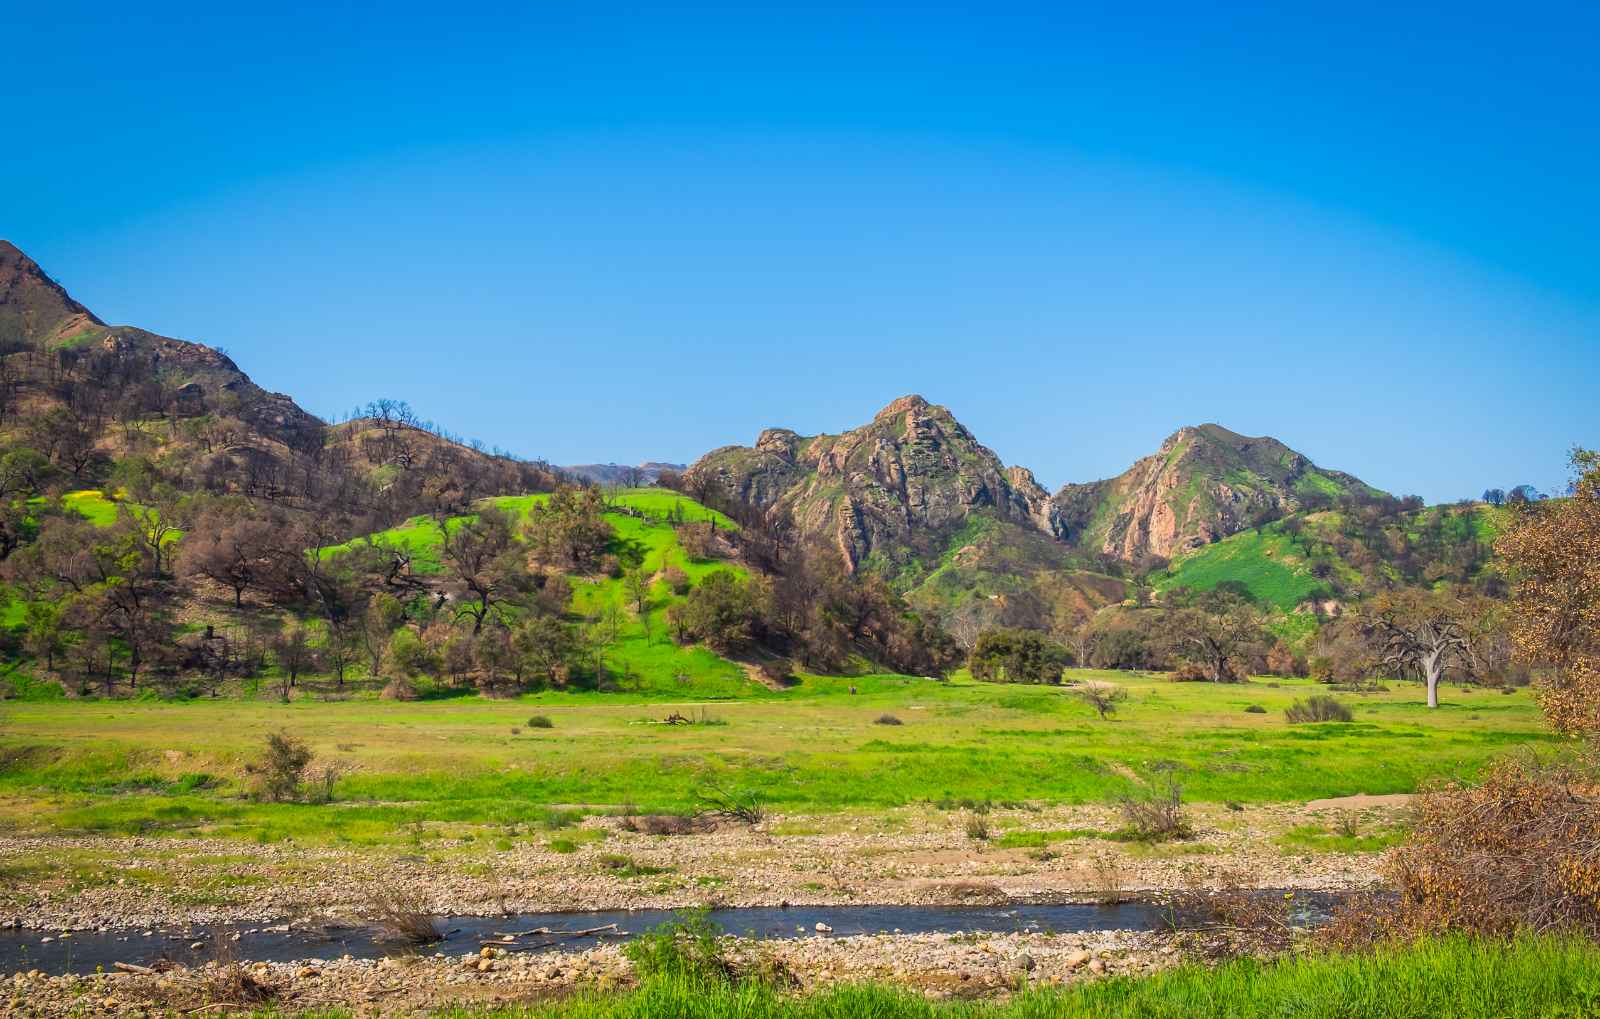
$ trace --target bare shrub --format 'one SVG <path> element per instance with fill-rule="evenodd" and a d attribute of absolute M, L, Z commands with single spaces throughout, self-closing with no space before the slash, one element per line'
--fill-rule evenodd
<path fill-rule="evenodd" d="M 233 941 L 220 937 L 215 944 L 213 961 L 202 970 L 197 990 L 204 999 L 203 1006 L 230 1004 L 237 1006 L 263 1005 L 273 1001 L 278 996 L 278 988 L 261 974 L 249 970 L 239 961 Z"/>
<path fill-rule="evenodd" d="M 1187 889 L 1171 896 L 1167 905 L 1167 919 L 1180 945 L 1191 954 L 1212 959 L 1247 955 L 1255 957 L 1279 955 L 1292 950 L 1300 936 L 1301 928 L 1293 914 L 1294 894 L 1248 889 L 1252 876 L 1242 873 L 1222 876 L 1223 890 Z"/>
<path fill-rule="evenodd" d="M 1009 901 L 1010 897 L 998 886 L 990 883 L 970 880 L 959 880 L 941 884 L 937 887 L 943 897 L 953 900 L 969 902 L 981 902 L 992 903 Z"/>
<path fill-rule="evenodd" d="M 991 829 L 986 817 L 980 814 L 971 814 L 965 822 L 965 829 L 967 837 L 974 841 L 987 842 L 991 837 Z"/>
<path fill-rule="evenodd" d="M 1182 805 L 1181 787 L 1171 770 L 1162 773 L 1151 787 L 1139 793 L 1122 797 L 1117 804 L 1124 820 L 1126 834 L 1137 841 L 1148 842 L 1160 842 L 1185 839 L 1193 836 L 1193 830 Z"/>
<path fill-rule="evenodd" d="M 1095 900 L 1102 905 L 1112 905 L 1130 901 L 1130 897 L 1125 890 L 1129 882 L 1129 873 L 1121 858 L 1108 852 L 1095 857 L 1092 866 Z"/>
<path fill-rule="evenodd" d="M 312 803 L 323 804 L 332 802 L 334 797 L 334 788 L 338 780 L 355 769 L 343 761 L 324 764 L 311 772 L 308 784 L 309 788 L 308 797 Z"/>
<path fill-rule="evenodd" d="M 701 813 L 708 816 L 753 825 L 760 824 L 767 817 L 759 792 L 749 789 L 737 790 L 724 787 L 714 782 L 707 782 L 702 786 L 699 796 L 702 805 Z"/>
<path fill-rule="evenodd" d="M 1499 762 L 1478 785 L 1451 784 L 1438 787 L 1419 797 L 1410 839 L 1390 854 L 1385 873 L 1398 896 L 1360 903 L 1339 912 L 1326 934 L 1330 940 L 1347 946 L 1368 943 L 1387 936 L 1403 937 L 1452 931 L 1498 936 L 1525 931 L 1578 933 L 1600 940 L 1600 779 L 1592 761 L 1550 764 L 1528 757 Z"/>
<path fill-rule="evenodd" d="M 1350 722 L 1353 718 L 1353 713 L 1345 704 L 1328 695 L 1316 694 L 1302 700 L 1296 700 L 1289 708 L 1285 709 L 1285 717 L 1290 724 L 1298 724 L 1335 721 L 1340 722 Z"/>
<path fill-rule="evenodd" d="M 1074 690 L 1074 694 L 1095 710 L 1102 721 L 1116 713 L 1119 704 L 1127 699 L 1128 695 L 1125 689 L 1114 684 L 1104 682 L 1090 681 L 1081 684 Z"/>
<path fill-rule="evenodd" d="M 390 893 L 375 900 L 369 911 L 369 921 L 374 929 L 375 938 L 381 941 L 417 945 L 425 945 L 441 940 L 444 935 L 434 914 L 424 908 L 420 899 L 414 896 L 398 893 Z"/>
<path fill-rule="evenodd" d="M 254 776 L 254 794 L 257 798 L 278 801 L 293 799 L 300 791 L 303 775 L 314 754 L 304 742 L 283 731 L 268 735 L 262 756 L 247 766 L 247 771 Z"/>
<path fill-rule="evenodd" d="M 418 693 L 415 685 L 410 679 L 403 677 L 396 677 L 388 682 L 382 690 L 380 696 L 384 699 L 405 702 L 418 700 Z"/>
<path fill-rule="evenodd" d="M 900 726 L 904 724 L 902 720 L 893 714 L 886 713 L 879 716 L 874 720 L 874 724 L 890 726 Z"/>

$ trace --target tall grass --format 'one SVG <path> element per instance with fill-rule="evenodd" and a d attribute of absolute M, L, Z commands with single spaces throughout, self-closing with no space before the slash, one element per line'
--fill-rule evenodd
<path fill-rule="evenodd" d="M 1600 1008 L 1600 948 L 1583 941 L 1528 937 L 1507 944 L 1448 938 L 1361 956 L 1320 956 L 1268 963 L 1240 959 L 1215 968 L 1187 967 L 1149 977 L 1110 979 L 1069 988 L 1029 990 L 1005 1002 L 934 1003 L 908 991 L 877 985 L 847 986 L 808 995 L 786 994 L 760 982 L 731 983 L 693 974 L 665 975 L 647 980 L 638 990 L 618 996 L 589 992 L 562 1001 L 491 1011 L 450 1010 L 441 1016 L 505 1019 L 702 1019 L 976 1019 L 1243 1019 L 1292 1016 L 1296 1019 L 1502 1019 L 1506 1017 L 1573 1017 L 1595 1015 Z"/>

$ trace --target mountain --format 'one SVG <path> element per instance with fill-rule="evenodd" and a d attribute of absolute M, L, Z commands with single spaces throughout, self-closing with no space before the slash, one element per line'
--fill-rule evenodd
<path fill-rule="evenodd" d="M 1025 468 L 1007 467 L 944 408 L 913 394 L 892 401 L 865 425 L 837 435 L 802 436 L 785 428 L 763 431 L 753 447 L 727 446 L 703 455 L 683 476 L 684 490 L 713 492 L 764 510 L 771 516 L 788 516 L 802 535 L 818 538 L 835 547 L 853 570 L 868 566 L 894 570 L 942 549 L 942 541 L 978 512 L 1057 538 L 1065 533 L 1049 495 Z"/>
<path fill-rule="evenodd" d="M 1382 494 L 1349 474 L 1322 468 L 1274 438 L 1242 436 L 1214 423 L 1178 429 L 1154 454 L 1141 459 L 1116 478 L 1084 484 L 1067 484 L 1051 500 L 1070 542 L 1082 549 L 1137 563 L 1157 557 L 1167 560 L 1280 516 L 1323 506 L 1345 494 Z"/>
<path fill-rule="evenodd" d="M 402 404 L 382 400 L 381 416 L 330 427 L 286 395 L 258 387 L 225 353 L 207 345 L 162 336 L 137 327 L 109 325 L 76 300 L 13 243 L 0 242 L 0 447 L 24 446 L 42 452 L 58 471 L 57 487 L 81 489 L 104 483 L 118 464 L 144 460 L 180 491 L 229 492 L 267 500 L 283 508 L 384 522 L 417 512 L 426 500 L 540 490 L 553 486 L 554 476 L 543 466 L 492 455 L 426 430 Z"/>
<path fill-rule="evenodd" d="M 105 324 L 70 296 L 66 290 L 45 274 L 38 264 L 10 242 L 0 238 L 0 346 L 10 348 L 20 344 L 44 343 L 75 336 Z"/>
<path fill-rule="evenodd" d="M 680 473 L 686 469 L 686 465 L 664 462 L 648 461 L 635 466 L 621 465 L 615 463 L 570 465 L 556 468 L 562 472 L 573 477 L 605 486 L 637 487 L 655 483 L 663 472 Z"/>

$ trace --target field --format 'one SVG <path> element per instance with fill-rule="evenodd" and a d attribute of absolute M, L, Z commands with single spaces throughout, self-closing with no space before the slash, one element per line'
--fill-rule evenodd
<path fill-rule="evenodd" d="M 1424 708 L 1418 686 L 1397 683 L 1386 692 L 1343 696 L 1356 714 L 1353 722 L 1289 726 L 1282 709 L 1318 687 L 1305 681 L 1258 681 L 1243 685 L 1175 684 L 1155 676 L 1085 672 L 1068 675 L 1120 683 L 1131 695 L 1115 718 L 1103 722 L 1064 688 L 979 684 L 959 676 L 947 683 L 895 676 L 809 677 L 781 693 L 746 683 L 740 700 L 675 700 L 657 693 L 545 693 L 504 701 L 465 696 L 407 704 L 363 698 L 276 702 L 238 699 L 10 702 L 0 709 L 0 823 L 21 833 L 210 834 L 234 838 L 370 845 L 399 840 L 405 824 L 498 825 L 526 820 L 555 805 L 684 812 L 708 782 L 751 793 L 781 813 L 812 813 L 964 800 L 1047 804 L 1107 804 L 1161 768 L 1174 767 L 1190 801 L 1276 804 L 1347 795 L 1411 792 L 1434 776 L 1467 775 L 1509 747 L 1546 741 L 1528 693 L 1451 689 L 1437 711 Z M 339 765 L 334 806 L 254 802 L 243 795 L 266 734 L 282 730 L 307 740 L 321 761 Z M 534 714 L 548 716 L 551 728 L 528 727 Z M 693 724 L 660 724 L 675 712 Z"/>

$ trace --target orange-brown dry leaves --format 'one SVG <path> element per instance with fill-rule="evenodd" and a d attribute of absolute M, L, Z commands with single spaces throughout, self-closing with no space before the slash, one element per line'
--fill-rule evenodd
<path fill-rule="evenodd" d="M 1496 551 L 1509 565 L 1515 578 L 1511 638 L 1521 658 L 1552 670 L 1541 690 L 1541 702 L 1551 727 L 1564 734 L 1600 738 L 1600 454 L 1575 450 L 1572 461 L 1581 474 L 1572 497 L 1533 505 L 1520 510 L 1520 518 L 1496 541 Z"/>

